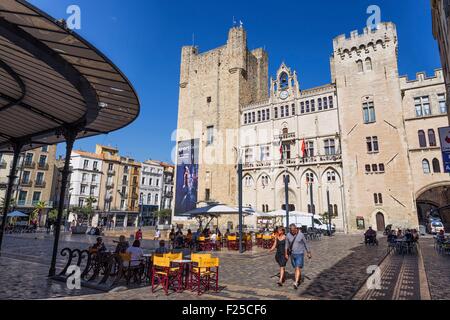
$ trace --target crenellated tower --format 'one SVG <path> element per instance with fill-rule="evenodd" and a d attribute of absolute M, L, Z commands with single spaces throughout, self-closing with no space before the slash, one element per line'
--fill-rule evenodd
<path fill-rule="evenodd" d="M 345 35 L 337 36 L 333 42 L 334 50 L 331 60 L 332 80 L 336 85 L 338 98 L 342 145 L 344 168 L 344 181 L 349 229 L 356 229 L 357 218 L 364 218 L 365 227 L 381 225 L 383 219 L 398 226 L 411 225 L 411 221 L 416 221 L 417 217 L 413 194 L 404 190 L 412 190 L 412 178 L 408 161 L 408 150 L 402 112 L 402 100 L 398 72 L 398 44 L 396 26 L 392 23 L 381 23 L 376 30 L 364 29 L 363 34 L 353 31 L 348 39 Z M 382 205 L 374 201 L 374 195 L 382 194 Z"/>
<path fill-rule="evenodd" d="M 238 144 L 237 137 L 233 142 L 225 137 L 227 130 L 233 130 L 237 134 L 240 124 L 240 106 L 268 99 L 268 54 L 262 49 L 257 49 L 250 51 L 247 46 L 247 33 L 242 27 L 234 27 L 229 30 L 227 42 L 224 46 L 206 52 L 200 53 L 197 47 L 189 46 L 182 48 L 181 59 L 178 122 L 178 141 L 189 139 L 200 139 L 200 153 L 203 157 L 200 161 L 198 177 L 198 201 L 212 200 L 231 205 L 237 204 L 237 183 L 235 163 Z"/>

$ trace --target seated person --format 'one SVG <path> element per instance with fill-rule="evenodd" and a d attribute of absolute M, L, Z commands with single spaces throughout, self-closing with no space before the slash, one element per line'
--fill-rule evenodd
<path fill-rule="evenodd" d="M 415 242 L 419 242 L 418 241 L 420 237 L 419 233 L 415 228 L 412 232 L 413 237 L 413 241 Z"/>
<path fill-rule="evenodd" d="M 387 238 L 388 243 L 394 243 L 397 237 L 394 231 L 392 230 L 391 230 L 388 235 Z"/>
<path fill-rule="evenodd" d="M 119 242 L 116 242 L 117 244 L 115 252 L 116 254 L 125 253 L 127 252 L 125 251 L 129 248 L 129 244 L 126 240 L 125 236 L 121 235 L 119 238 Z"/>
<path fill-rule="evenodd" d="M 365 243 L 375 243 L 377 242 L 376 238 L 377 234 L 376 231 L 373 230 L 372 227 L 368 227 L 370 228 L 365 232 L 364 237 L 365 235 Z"/>
<path fill-rule="evenodd" d="M 402 239 L 404 237 L 403 233 L 401 229 L 400 228 L 397 232 L 397 239 Z"/>
<path fill-rule="evenodd" d="M 413 237 L 412 232 L 408 229 L 407 231 L 406 229 L 405 235 L 404 237 L 407 242 L 411 242 L 413 241 Z"/>
<path fill-rule="evenodd" d="M 99 253 L 103 253 L 107 251 L 105 244 L 103 243 L 103 239 L 100 237 L 99 236 L 96 240 L 96 244 L 95 244 L 90 248 L 93 250 L 94 250 Z"/>
<path fill-rule="evenodd" d="M 158 247 L 155 251 L 156 254 L 165 254 L 169 253 L 169 251 L 165 246 L 165 242 L 166 241 L 162 240 L 159 243 L 159 249 Z"/>
<path fill-rule="evenodd" d="M 132 246 L 127 249 L 126 252 L 127 254 L 128 252 L 131 256 L 130 266 L 133 267 L 135 267 L 141 265 L 144 254 L 143 250 L 140 247 L 140 242 L 139 240 L 135 240 Z"/>
<path fill-rule="evenodd" d="M 441 230 L 436 237 L 437 237 L 437 240 L 442 243 L 446 241 L 445 233 L 444 230 Z"/>

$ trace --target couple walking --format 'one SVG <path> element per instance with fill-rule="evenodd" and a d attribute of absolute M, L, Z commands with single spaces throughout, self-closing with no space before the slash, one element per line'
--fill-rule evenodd
<path fill-rule="evenodd" d="M 304 266 L 304 262 L 305 252 L 307 255 L 308 259 L 311 259 L 311 252 L 309 246 L 303 233 L 299 231 L 299 230 L 295 224 L 290 224 L 290 232 L 286 235 L 285 228 L 278 228 L 273 247 L 271 249 L 272 252 L 276 250 L 276 254 L 275 258 L 280 267 L 280 279 L 278 283 L 279 286 L 283 286 L 285 281 L 286 265 L 290 257 L 292 265 L 295 270 L 295 280 L 293 285 L 296 291 L 303 280 L 302 277 L 302 269 Z"/>

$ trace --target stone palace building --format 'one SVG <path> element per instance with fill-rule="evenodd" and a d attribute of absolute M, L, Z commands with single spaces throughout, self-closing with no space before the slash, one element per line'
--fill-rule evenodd
<path fill-rule="evenodd" d="M 342 35 L 334 38 L 331 59 L 331 82 L 315 88 L 301 88 L 298 74 L 282 62 L 275 78 L 268 80 L 268 54 L 262 49 L 248 50 L 246 31 L 241 27 L 231 28 L 226 46 L 202 53 L 192 46 L 182 48 L 181 75 L 177 140 L 198 139 L 200 155 L 223 154 L 233 161 L 200 161 L 198 172 L 198 201 L 215 201 L 230 205 L 237 205 L 237 185 L 236 162 L 239 153 L 244 164 L 243 203 L 260 212 L 268 212 L 285 208 L 284 175 L 289 175 L 289 210 L 321 214 L 331 211 L 337 230 L 351 232 L 372 226 L 382 232 L 389 223 L 396 227 L 419 227 L 433 210 L 444 208 L 450 203 L 450 178 L 444 171 L 440 150 L 438 128 L 448 126 L 445 83 L 442 70 L 438 69 L 431 77 L 419 72 L 414 80 L 400 76 L 398 69 L 398 39 L 394 23 L 381 23 L 376 30 L 364 29 L 363 34 L 353 31 L 349 37 Z M 231 128 L 240 133 L 223 143 L 223 138 Z M 448 211 L 442 210 L 444 222 L 449 223 Z M 174 222 L 181 212 L 175 212 Z"/>

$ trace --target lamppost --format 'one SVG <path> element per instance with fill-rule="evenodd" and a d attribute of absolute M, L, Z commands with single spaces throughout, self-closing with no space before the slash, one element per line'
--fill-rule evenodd
<path fill-rule="evenodd" d="M 312 229 L 314 229 L 315 225 L 314 220 L 314 216 L 315 212 L 314 205 L 313 188 L 313 179 L 312 175 L 309 182 L 310 196 L 310 210 L 312 214 Z"/>
<path fill-rule="evenodd" d="M 327 184 L 327 199 L 328 211 L 329 233 L 330 238 L 332 235 L 332 229 L 331 220 L 332 208 L 330 202 L 330 194 L 329 187 Z"/>
<path fill-rule="evenodd" d="M 287 231 L 289 228 L 289 193 L 288 195 L 289 189 L 289 179 L 287 165 L 285 168 L 284 182 L 285 194 L 285 202 L 286 220 L 286 225 Z"/>

